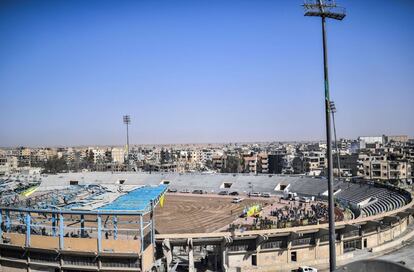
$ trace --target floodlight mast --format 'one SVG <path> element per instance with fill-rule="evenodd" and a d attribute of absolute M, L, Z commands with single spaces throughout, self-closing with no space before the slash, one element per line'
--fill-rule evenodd
<path fill-rule="evenodd" d="M 340 181 L 341 178 L 341 173 L 339 148 L 338 145 L 336 129 L 335 114 L 337 110 L 336 111 L 336 107 L 334 101 L 330 101 L 330 108 L 332 117 L 332 121 L 334 133 L 334 144 L 336 151 L 337 164 L 338 172 L 338 176 L 337 176 Z"/>
<path fill-rule="evenodd" d="M 327 173 L 328 183 L 328 202 L 329 224 L 329 263 L 331 272 L 336 269 L 336 247 L 335 222 L 334 207 L 333 184 L 333 173 L 332 150 L 331 128 L 330 111 L 331 113 L 330 102 L 328 72 L 328 59 L 327 52 L 326 31 L 325 26 L 326 22 L 326 18 L 329 18 L 337 20 L 342 20 L 345 16 L 345 9 L 337 6 L 334 0 L 305 0 L 304 4 L 305 16 L 312 16 L 321 17 L 322 21 L 323 56 L 324 64 L 324 78 L 325 100 L 326 131 L 327 145 L 327 153 L 328 169 Z"/>
<path fill-rule="evenodd" d="M 129 164 L 129 125 L 131 122 L 130 116 L 128 115 L 124 115 L 123 118 L 123 122 L 126 126 L 126 144 L 127 142 L 126 151 L 127 152 L 126 157 L 127 171 L 131 170 L 130 169 Z"/>

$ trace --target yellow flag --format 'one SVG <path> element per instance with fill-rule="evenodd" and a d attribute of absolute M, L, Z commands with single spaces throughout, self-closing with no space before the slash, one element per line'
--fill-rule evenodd
<path fill-rule="evenodd" d="M 160 206 L 163 207 L 164 206 L 165 194 L 164 194 L 160 197 L 160 201 L 158 202 L 160 202 Z"/>
<path fill-rule="evenodd" d="M 21 195 L 25 196 L 26 197 L 30 196 L 33 193 L 40 187 L 38 186 L 35 186 L 31 187 L 21 193 Z"/>

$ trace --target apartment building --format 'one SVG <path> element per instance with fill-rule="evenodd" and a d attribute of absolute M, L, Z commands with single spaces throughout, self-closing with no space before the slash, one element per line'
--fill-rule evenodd
<path fill-rule="evenodd" d="M 245 172 L 258 174 L 261 173 L 269 173 L 269 163 L 268 154 L 264 153 L 257 153 L 259 154 L 254 154 L 250 156 L 244 156 L 243 159 L 244 163 L 244 167 L 243 167 Z"/>
<path fill-rule="evenodd" d="M 370 156 L 365 156 L 362 158 L 360 158 L 360 162 L 362 162 L 359 167 L 358 175 L 364 177 L 362 178 L 377 180 L 389 180 L 404 179 L 411 178 L 411 165 L 406 161 L 400 160 L 396 161 L 392 160 L 389 160 L 387 155 L 372 155 Z"/>
<path fill-rule="evenodd" d="M 324 174 L 327 163 L 325 156 L 325 152 L 321 151 L 304 151 L 294 158 L 292 162 L 292 166 L 294 174 L 301 174 L 305 173 L 307 175 L 315 176 L 319 176 Z"/>
<path fill-rule="evenodd" d="M 270 154 L 268 155 L 268 159 L 269 173 L 276 174 L 282 174 L 283 170 L 285 169 L 287 165 L 287 161 L 286 154 L 278 153 L 280 154 Z"/>
<path fill-rule="evenodd" d="M 120 148 L 116 147 L 111 149 L 111 154 L 112 162 L 118 164 L 123 164 L 125 160 L 125 152 L 124 148 Z"/>
<path fill-rule="evenodd" d="M 18 169 L 18 158 L 15 156 L 6 156 L 2 155 L 1 157 L 0 155 L 0 176 L 5 175 L 7 175 L 13 172 Z"/>
<path fill-rule="evenodd" d="M 408 135 L 394 135 L 392 136 L 385 136 L 386 142 L 388 143 L 392 142 L 396 142 L 407 143 L 409 139 Z"/>
<path fill-rule="evenodd" d="M 223 154 L 217 153 L 212 156 L 212 167 L 220 172 L 221 172 L 224 167 L 225 169 L 226 163 L 226 156 Z"/>
<path fill-rule="evenodd" d="M 412 177 L 412 166 L 409 160 L 396 158 L 389 154 L 351 154 L 349 155 L 340 155 L 340 162 L 341 172 L 348 171 L 353 176 L 361 177 L 365 179 L 378 180 L 395 180 L 400 179 L 405 180 Z M 337 161 L 334 159 L 334 168 L 337 168 Z"/>

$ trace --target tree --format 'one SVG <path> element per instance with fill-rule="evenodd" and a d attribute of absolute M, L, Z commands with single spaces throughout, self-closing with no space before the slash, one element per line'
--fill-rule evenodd
<path fill-rule="evenodd" d="M 59 158 L 56 156 L 47 160 L 44 164 L 42 173 L 48 173 L 53 174 L 65 172 L 67 171 L 67 164 L 64 158 Z"/>
<path fill-rule="evenodd" d="M 227 155 L 227 160 L 225 165 L 226 166 L 222 168 L 222 173 L 240 173 L 242 169 L 241 160 L 238 156 L 233 156 L 229 155 L 228 157 Z"/>

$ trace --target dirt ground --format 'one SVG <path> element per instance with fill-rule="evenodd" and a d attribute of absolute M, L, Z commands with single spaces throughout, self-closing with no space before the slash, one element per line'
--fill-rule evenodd
<path fill-rule="evenodd" d="M 164 207 L 158 206 L 155 211 L 156 229 L 158 233 L 187 233 L 210 232 L 216 231 L 233 222 L 242 212 L 245 206 L 255 203 L 262 204 L 271 202 L 271 200 L 261 199 L 252 199 L 246 198 L 240 203 L 234 204 L 230 201 L 235 197 L 227 196 L 210 195 L 176 194 L 166 194 Z"/>

